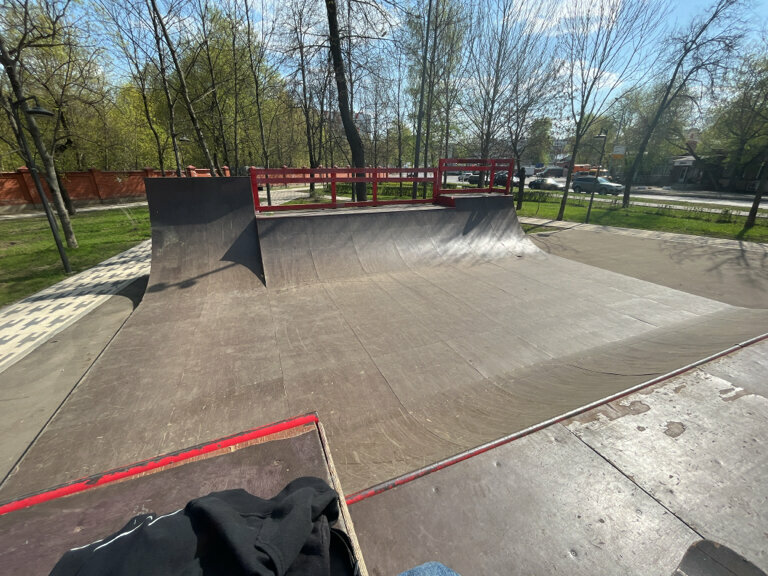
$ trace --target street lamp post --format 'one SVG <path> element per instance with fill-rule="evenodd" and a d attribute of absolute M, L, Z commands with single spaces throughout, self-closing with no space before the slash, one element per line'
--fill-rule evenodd
<path fill-rule="evenodd" d="M 71 274 L 72 270 L 65 250 L 60 237 L 58 227 L 43 189 L 34 159 L 29 147 L 19 115 L 18 110 L 22 103 L 31 99 L 35 99 L 35 107 L 26 111 L 25 114 L 45 116 L 54 116 L 52 112 L 39 107 L 35 97 L 28 97 L 21 100 L 13 102 L 9 102 L 15 122 L 18 127 L 19 139 L 22 151 L 27 161 L 28 168 L 31 172 L 36 189 L 39 196 L 57 246 L 64 269 L 67 274 Z"/>
<path fill-rule="evenodd" d="M 586 217 L 586 223 L 589 223 L 590 219 L 593 202 L 594 197 L 597 185 L 597 180 L 600 176 L 607 137 L 605 130 L 601 128 L 600 134 L 594 136 L 593 139 L 602 139 L 602 144 L 600 156 L 597 169 L 595 186 L 593 188 L 590 196 L 590 200 Z"/>

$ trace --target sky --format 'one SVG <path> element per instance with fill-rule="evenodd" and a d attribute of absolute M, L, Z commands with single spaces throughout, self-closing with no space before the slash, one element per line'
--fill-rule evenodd
<path fill-rule="evenodd" d="M 689 21 L 691 17 L 701 14 L 712 5 L 714 0 L 672 0 L 672 12 L 671 16 L 679 22 L 684 22 Z M 768 30 L 768 0 L 751 0 L 751 7 L 748 11 L 748 20 L 755 24 L 756 29 Z"/>

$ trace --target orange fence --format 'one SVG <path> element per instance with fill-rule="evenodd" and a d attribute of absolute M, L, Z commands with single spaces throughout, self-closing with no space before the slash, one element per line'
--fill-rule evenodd
<path fill-rule="evenodd" d="M 143 170 L 125 171 L 102 171 L 93 169 L 86 171 L 61 173 L 60 178 L 70 197 L 74 203 L 106 203 L 132 199 L 141 199 L 145 197 L 144 178 L 161 177 L 161 171 L 148 168 Z M 40 200 L 34 185 L 32 174 L 25 166 L 14 172 L 0 173 L 0 207 L 20 207 L 32 205 L 40 205 Z M 203 177 L 210 176 L 210 170 L 188 166 L 185 170 L 185 177 Z M 50 195 L 47 184 L 41 172 L 41 181 L 46 194 Z M 175 172 L 166 171 L 166 177 L 175 177 Z M 222 170 L 228 177 L 229 169 L 223 166 Z"/>

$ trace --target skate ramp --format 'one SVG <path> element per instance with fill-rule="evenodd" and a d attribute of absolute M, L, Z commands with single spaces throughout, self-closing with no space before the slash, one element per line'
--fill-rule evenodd
<path fill-rule="evenodd" d="M 540 251 L 526 236 L 519 225 L 512 198 L 508 196 L 459 195 L 450 199 L 451 207 L 440 206 L 396 207 L 348 211 L 322 211 L 305 215 L 285 214 L 257 217 L 257 226 L 266 272 L 267 286 L 276 289 L 401 271 L 411 269 L 486 261 L 505 257 L 530 255 Z"/>
<path fill-rule="evenodd" d="M 482 208 L 482 197 L 450 207 L 255 218 L 248 179 L 148 179 L 148 194 L 153 227 L 153 264 L 145 299 L 36 440 L 0 488 L 0 500 L 15 498 L 25 493 L 309 411 L 317 411 L 324 422 L 345 492 L 354 492 L 547 419 L 693 362 L 768 330 L 765 310 L 746 310 L 530 250 L 509 203 L 495 211 Z"/>

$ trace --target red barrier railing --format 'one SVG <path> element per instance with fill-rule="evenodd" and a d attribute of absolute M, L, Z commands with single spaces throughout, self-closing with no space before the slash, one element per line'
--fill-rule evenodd
<path fill-rule="evenodd" d="M 498 193 L 503 191 L 504 195 L 509 195 L 514 171 L 514 159 L 489 159 L 485 160 L 473 159 L 448 158 L 439 160 L 438 172 L 439 176 L 438 184 L 443 183 L 443 175 L 447 173 L 464 172 L 471 172 L 478 175 L 478 186 L 455 189 L 438 188 L 436 195 L 452 193 Z M 502 170 L 506 172 L 505 184 L 501 189 L 495 186 L 496 177 Z"/>
<path fill-rule="evenodd" d="M 509 174 L 513 173 L 514 161 L 506 159 L 441 159 L 437 168 L 404 169 L 400 168 L 285 168 L 265 169 L 250 167 L 249 172 L 255 209 L 260 212 L 269 211 L 410 204 L 434 203 L 442 195 L 451 193 L 472 192 L 491 192 L 509 194 L 511 178 L 507 178 L 506 186 L 502 188 L 494 187 L 493 182 L 496 175 L 501 169 L 507 169 Z M 471 170 L 481 173 L 481 179 L 486 172 L 490 174 L 489 185 L 464 189 L 440 188 L 444 173 L 457 170 Z M 381 198 L 379 187 L 382 183 L 421 184 L 421 198 L 401 198 L 393 199 L 390 193 Z M 370 200 L 360 201 L 339 194 L 339 184 L 350 184 L 365 183 L 367 191 L 370 184 Z M 303 186 L 273 190 L 273 186 L 287 187 L 293 185 Z"/>

